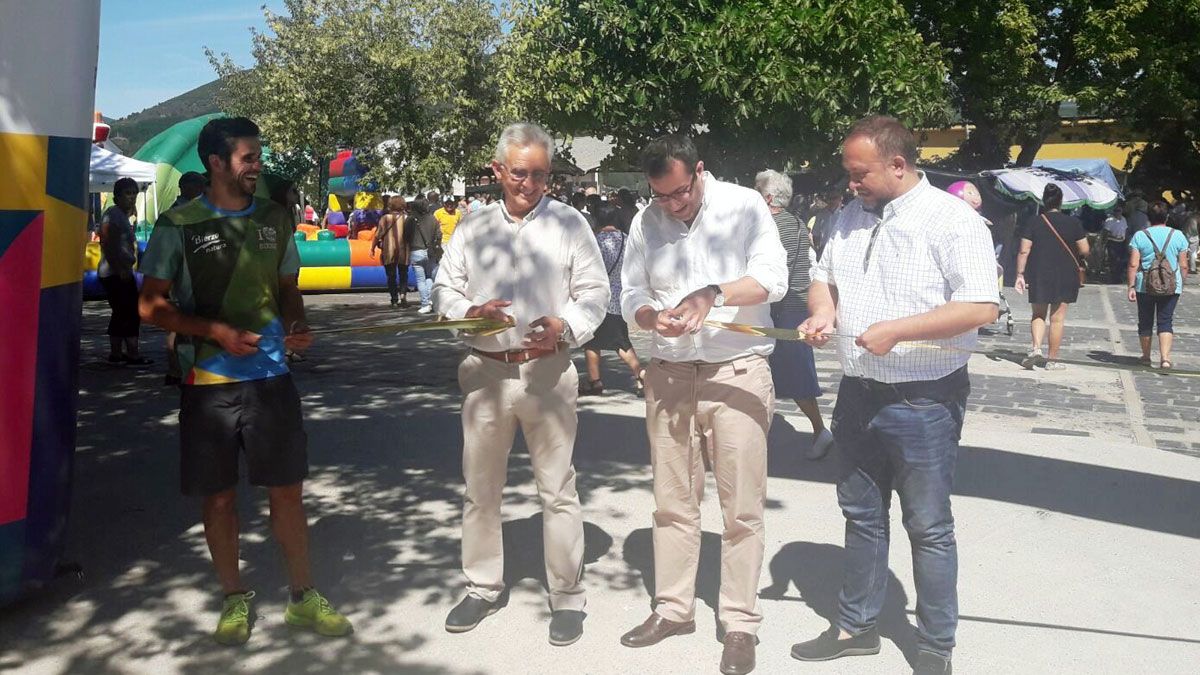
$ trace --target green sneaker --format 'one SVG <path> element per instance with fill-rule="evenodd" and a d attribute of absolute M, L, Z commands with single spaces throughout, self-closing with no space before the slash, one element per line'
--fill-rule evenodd
<path fill-rule="evenodd" d="M 302 627 L 310 627 L 319 634 L 324 636 L 337 637 L 348 635 L 352 630 L 351 624 L 345 617 L 334 610 L 328 601 L 314 589 L 310 589 L 304 592 L 301 602 L 289 602 L 284 615 L 285 621 L 290 625 Z"/>
<path fill-rule="evenodd" d="M 225 645 L 237 645 L 245 643 L 248 639 L 250 634 L 249 615 L 250 600 L 254 598 L 255 593 L 251 591 L 246 593 L 231 594 L 224 599 L 224 607 L 218 622 L 217 628 L 213 635 L 214 639 L 219 643 Z"/>

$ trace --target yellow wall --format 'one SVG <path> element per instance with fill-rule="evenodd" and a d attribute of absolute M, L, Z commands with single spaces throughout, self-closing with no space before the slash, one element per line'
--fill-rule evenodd
<path fill-rule="evenodd" d="M 1118 126 L 1113 121 L 1097 120 L 1075 120 L 1063 122 L 1059 130 L 1050 136 L 1037 154 L 1036 159 L 1106 159 L 1115 169 L 1124 170 L 1129 154 L 1145 146 L 1144 138 Z M 959 126 L 948 129 L 920 131 L 921 140 L 920 160 L 929 161 L 946 157 L 954 152 L 965 138 L 969 127 Z M 1009 160 L 1014 160 L 1020 152 L 1020 146 L 1011 146 Z"/>

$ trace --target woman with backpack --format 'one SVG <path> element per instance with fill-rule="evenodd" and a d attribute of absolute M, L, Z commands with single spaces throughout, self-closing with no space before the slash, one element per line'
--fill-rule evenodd
<path fill-rule="evenodd" d="M 1019 294 L 1028 290 L 1032 311 L 1031 331 L 1032 343 L 1031 350 L 1021 363 L 1022 367 L 1032 370 L 1036 366 L 1043 366 L 1048 370 L 1063 370 L 1065 365 L 1057 360 L 1064 331 L 1068 306 L 1076 301 L 1083 282 L 1083 268 L 1079 262 L 1089 257 L 1090 249 L 1085 231 L 1080 220 L 1060 211 L 1064 194 L 1059 186 L 1050 183 L 1043 189 L 1043 211 L 1026 221 L 1020 230 L 1020 245 L 1017 260 L 1017 274 L 1014 287 Z M 1048 360 L 1042 351 L 1042 343 L 1048 332 Z"/>
<path fill-rule="evenodd" d="M 1147 212 L 1150 226 L 1136 233 L 1130 241 L 1130 258 L 1128 268 L 1128 297 L 1131 302 L 1136 302 L 1138 310 L 1138 333 L 1141 350 L 1141 364 L 1151 366 L 1152 327 L 1156 329 L 1159 339 L 1160 369 L 1172 368 L 1170 357 L 1173 340 L 1173 315 L 1187 275 L 1188 239 L 1183 233 L 1166 225 L 1168 213 L 1167 205 L 1160 201 L 1151 205 Z"/>
<path fill-rule="evenodd" d="M 579 395 L 600 395 L 604 390 L 600 372 L 600 351 L 605 350 L 614 350 L 630 369 L 635 379 L 635 393 L 642 397 L 644 389 L 644 373 L 628 334 L 628 326 L 621 314 L 620 299 L 622 289 L 621 274 L 624 248 L 627 235 L 627 223 L 620 209 L 611 204 L 600 204 L 592 215 L 596 218 L 595 232 L 610 283 L 611 296 L 606 315 L 591 340 L 584 344 L 588 381 L 579 383 Z"/>

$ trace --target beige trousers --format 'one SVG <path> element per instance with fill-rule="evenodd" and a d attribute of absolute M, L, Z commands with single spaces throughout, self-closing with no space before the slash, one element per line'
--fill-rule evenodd
<path fill-rule="evenodd" d="M 577 427 L 576 410 L 578 375 L 566 349 L 524 364 L 511 365 L 470 353 L 459 366 L 458 380 L 465 396 L 462 409 L 464 442 L 463 467 L 465 483 L 462 546 L 462 560 L 469 593 L 494 603 L 505 588 L 501 512 L 501 499 L 507 476 L 507 461 L 519 423 L 524 434 L 543 511 L 544 560 L 552 610 L 567 609 L 582 610 L 586 601 L 581 581 L 584 549 L 583 523 L 572 460 Z"/>
<path fill-rule="evenodd" d="M 720 590 L 718 616 L 725 630 L 756 633 L 762 618 L 756 600 L 765 547 L 763 518 L 767 469 L 767 437 L 773 412 L 774 390 L 767 357 L 751 356 L 720 364 L 669 362 L 653 358 L 646 376 L 647 427 L 650 443 L 656 505 L 653 521 L 656 614 L 674 622 L 694 619 L 695 586 L 701 543 L 700 503 L 703 495 L 705 455 L 714 473 L 723 517 Z"/>

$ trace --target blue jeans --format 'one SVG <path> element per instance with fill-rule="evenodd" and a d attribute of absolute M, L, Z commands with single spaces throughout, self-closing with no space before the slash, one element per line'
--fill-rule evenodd
<path fill-rule="evenodd" d="M 855 636 L 873 628 L 884 604 L 888 576 L 889 510 L 893 488 L 899 494 L 904 526 L 911 542 L 917 599 L 917 635 L 919 648 L 948 657 L 953 648 L 957 619 L 957 553 L 950 499 L 959 441 L 970 381 L 965 367 L 941 380 L 890 385 L 846 376 L 840 385 L 831 427 L 842 459 L 837 489 L 839 504 L 845 516 L 846 571 L 839 599 L 837 626 Z"/>
<path fill-rule="evenodd" d="M 431 294 L 434 278 L 437 273 L 438 265 L 430 263 L 428 249 L 412 250 L 410 257 L 410 264 L 414 267 L 421 307 L 431 306 Z"/>

